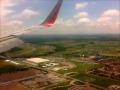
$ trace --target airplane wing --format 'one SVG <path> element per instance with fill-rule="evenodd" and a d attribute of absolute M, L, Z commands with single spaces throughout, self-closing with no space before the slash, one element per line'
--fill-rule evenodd
<path fill-rule="evenodd" d="M 10 49 L 9 48 L 10 48 L 14 48 L 13 47 L 13 45 L 8 47 L 8 48 L 8 49 L 3 49 L 3 48 L 8 46 L 9 43 L 14 41 L 17 35 L 20 35 L 24 33 L 29 31 L 34 30 L 41 27 L 50 27 L 54 24 L 56 20 L 61 7 L 63 0 L 58 0 L 56 4 L 48 16 L 45 20 L 46 21 L 42 21 L 44 22 L 38 25 L 39 26 L 32 27 L 22 30 L 21 30 L 17 32 L 11 33 L 10 35 L 3 37 L 0 38 L 0 53 L 6 51 Z M 16 45 L 14 42 L 15 46 L 14 44 L 15 47 Z M 12 39 L 12 41 L 8 41 L 11 40 Z"/>
<path fill-rule="evenodd" d="M 46 27 L 51 27 L 54 23 L 55 22 L 59 12 L 60 8 L 62 4 L 63 0 L 58 0 L 57 4 L 55 6 L 51 12 L 46 19 L 41 25 L 45 26 Z"/>

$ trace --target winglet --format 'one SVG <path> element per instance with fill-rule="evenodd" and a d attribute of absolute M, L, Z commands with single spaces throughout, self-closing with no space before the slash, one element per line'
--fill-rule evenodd
<path fill-rule="evenodd" d="M 46 27 L 50 27 L 54 24 L 56 20 L 61 7 L 63 0 L 58 0 L 57 4 L 55 6 L 52 10 L 51 12 L 42 24 L 39 24 Z"/>

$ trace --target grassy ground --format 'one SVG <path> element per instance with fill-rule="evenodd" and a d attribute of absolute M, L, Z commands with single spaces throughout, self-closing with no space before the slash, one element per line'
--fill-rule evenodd
<path fill-rule="evenodd" d="M 6 73 L 15 71 L 20 70 L 22 70 L 28 67 L 25 66 L 23 65 L 16 65 L 9 62 L 3 61 L 5 60 L 0 60 L 0 73 Z"/>
<path fill-rule="evenodd" d="M 71 77 L 77 79 L 84 81 L 91 78 L 96 79 L 92 82 L 91 83 L 93 84 L 104 87 L 107 87 L 111 85 L 120 85 L 120 81 L 118 81 L 110 79 L 104 77 L 92 75 L 81 73 L 82 74 L 78 74 L 74 76 Z"/>
<path fill-rule="evenodd" d="M 25 45 L 18 47 L 14 48 L 11 50 L 6 53 L 8 53 L 7 55 L 11 57 L 21 57 L 26 56 L 28 57 L 35 56 L 33 57 L 38 56 L 48 56 L 52 54 L 63 56 L 63 57 L 69 59 L 74 58 L 78 58 L 81 56 L 79 55 L 84 55 L 86 57 L 92 56 L 98 54 L 108 56 L 120 56 L 119 42 L 115 41 L 110 41 L 106 42 L 102 41 L 88 41 L 90 40 L 85 41 L 77 42 L 79 41 L 74 41 L 68 40 L 70 41 L 60 40 L 62 41 L 50 42 L 38 43 L 34 44 L 37 46 L 33 47 L 31 44 L 31 46 Z M 31 49 L 36 48 L 36 50 L 30 52 L 27 51 L 33 50 Z M 24 53 L 27 52 L 29 53 L 23 54 L 21 53 Z"/>
<path fill-rule="evenodd" d="M 7 56 L 12 58 L 17 57 L 25 56 L 25 55 L 31 51 L 32 51 L 33 47 L 32 46 L 24 45 L 23 46 L 17 47 L 14 48 L 7 52 Z"/>
<path fill-rule="evenodd" d="M 58 87 L 51 90 L 68 90 L 68 88 L 72 87 L 70 86 L 66 86 L 62 87 Z"/>
<path fill-rule="evenodd" d="M 94 68 L 99 67 L 99 65 L 95 64 L 89 64 L 80 62 L 72 61 L 69 60 L 69 62 L 70 62 L 76 65 L 76 67 L 71 69 L 66 70 L 62 70 L 58 71 L 58 73 L 63 74 L 71 72 L 84 72 L 90 70 Z"/>
<path fill-rule="evenodd" d="M 66 90 L 71 86 L 67 86 L 67 87 L 65 86 L 70 84 L 70 81 L 65 81 L 67 82 L 60 83 L 55 85 L 49 86 L 46 88 L 44 89 L 47 90 L 53 88 L 52 90 Z M 59 86 L 63 86 L 64 87 L 59 87 Z M 55 89 L 55 87 L 56 87 L 56 88 Z"/>

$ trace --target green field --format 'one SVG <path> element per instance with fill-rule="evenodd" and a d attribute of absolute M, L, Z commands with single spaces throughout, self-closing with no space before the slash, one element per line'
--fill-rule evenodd
<path fill-rule="evenodd" d="M 104 87 L 107 87 L 111 85 L 120 85 L 120 81 L 109 79 L 104 77 L 93 75 L 92 75 L 81 73 L 82 74 L 78 74 L 71 77 L 73 78 L 84 81 L 91 78 L 96 79 L 92 82 L 91 83 L 93 84 Z"/>
<path fill-rule="evenodd" d="M 51 90 L 67 90 L 72 86 L 64 86 L 62 87 L 58 87 Z"/>
<path fill-rule="evenodd" d="M 97 67 L 99 67 L 99 65 L 95 64 L 90 64 L 79 62 L 73 61 L 69 61 L 76 65 L 76 67 L 71 69 L 66 70 L 62 70 L 58 71 L 58 73 L 63 74 L 71 72 L 85 72 Z"/>
<path fill-rule="evenodd" d="M 23 46 L 16 47 L 10 50 L 6 53 L 6 56 L 10 58 L 15 58 L 25 56 L 30 53 L 32 52 L 33 47 L 31 46 L 25 45 L 21 45 Z"/>
<path fill-rule="evenodd" d="M 120 85 L 120 81 L 118 81 L 110 79 L 104 77 L 87 74 L 84 74 L 88 71 L 95 68 L 100 67 L 100 65 L 98 64 L 92 64 L 88 63 L 78 62 L 75 60 L 91 60 L 90 56 L 95 56 L 99 55 L 108 58 L 104 58 L 104 60 L 119 61 L 120 61 L 120 45 L 119 40 L 120 42 L 119 35 L 64 35 L 56 36 L 58 35 L 49 36 L 30 35 L 26 36 L 21 36 L 21 39 L 25 42 L 27 42 L 25 44 L 14 48 L 8 51 L 1 54 L 0 57 L 1 61 L 0 62 L 0 73 L 8 72 L 18 70 L 23 68 L 25 66 L 17 66 L 3 61 L 3 59 L 11 59 L 16 60 L 16 58 L 22 59 L 23 60 L 27 58 L 36 57 L 45 57 L 43 58 L 53 57 L 62 58 L 67 62 L 73 63 L 76 67 L 71 69 L 65 70 L 60 70 L 56 72 L 62 75 L 61 76 L 67 73 L 74 72 L 81 73 L 73 76 L 72 75 L 73 78 L 84 81 L 87 79 L 93 78 L 96 79 L 92 82 L 91 83 L 99 86 L 106 87 L 110 86 L 115 84 Z M 69 86 L 64 87 L 66 86 L 64 85 L 69 85 L 68 81 L 67 83 L 64 83 L 57 85 L 49 87 L 46 89 L 59 86 L 64 86 L 62 87 L 55 88 L 52 90 L 65 90 L 69 88 Z M 43 64 L 41 64 L 37 66 L 40 68 L 41 68 Z M 52 59 L 55 61 L 59 62 L 61 62 L 56 60 L 58 59 Z M 60 66 L 65 66 L 61 64 L 60 64 Z"/>
<path fill-rule="evenodd" d="M 45 88 L 45 90 L 51 89 L 54 90 L 67 90 L 70 86 L 71 88 L 70 81 L 64 81 L 66 82 L 55 84 L 57 85 L 52 85 Z"/>
<path fill-rule="evenodd" d="M 11 50 L 7 52 L 7 56 L 10 57 L 33 57 L 48 56 L 53 55 L 59 57 L 57 56 L 63 57 L 67 59 L 76 58 L 80 58 L 80 56 L 84 55 L 84 57 L 86 57 L 93 56 L 97 54 L 105 56 L 109 56 L 120 57 L 120 50 L 119 46 L 120 44 L 117 36 L 107 35 L 98 35 L 94 36 L 86 35 L 85 36 L 81 35 L 72 35 L 70 36 L 46 36 L 48 37 L 40 36 L 30 36 L 22 37 L 23 41 L 30 43 L 30 45 L 24 45 L 14 48 Z M 116 57 L 114 60 L 118 60 Z M 36 50 L 33 50 L 34 49 Z"/>
<path fill-rule="evenodd" d="M 60 42 L 52 42 L 54 43 L 49 42 L 42 44 L 41 45 L 36 47 L 28 46 L 23 46 L 14 48 L 11 50 L 7 52 L 7 56 L 12 57 L 27 57 L 44 56 L 48 56 L 53 55 L 53 54 L 57 56 L 61 56 L 67 59 L 76 58 L 80 58 L 80 56 L 84 55 L 84 57 L 86 57 L 93 56 L 97 54 L 107 56 L 120 56 L 119 49 L 119 43 L 117 42 L 95 42 L 97 41 L 91 42 L 93 43 L 87 41 L 83 43 L 84 42 L 74 42 L 76 41 L 72 42 L 62 41 Z M 32 49 L 35 48 L 35 49 L 33 52 Z"/>
<path fill-rule="evenodd" d="M 23 65 L 16 65 L 9 62 L 3 61 L 5 60 L 0 60 L 0 73 L 4 73 L 13 72 L 14 71 L 27 69 L 27 67 Z"/>

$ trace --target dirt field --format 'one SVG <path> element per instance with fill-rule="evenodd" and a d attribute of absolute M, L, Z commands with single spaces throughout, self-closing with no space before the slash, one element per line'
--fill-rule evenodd
<path fill-rule="evenodd" d="M 29 90 L 27 88 L 18 83 L 13 83 L 8 85 L 2 86 L 0 86 L 0 90 Z"/>
<path fill-rule="evenodd" d="M 32 76 L 33 76 L 40 73 L 39 71 L 35 70 L 28 70 L 26 71 L 20 71 L 13 73 L 8 74 L 4 74 L 0 75 L 0 82 L 5 82 L 13 80 L 27 77 Z"/>

